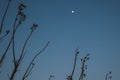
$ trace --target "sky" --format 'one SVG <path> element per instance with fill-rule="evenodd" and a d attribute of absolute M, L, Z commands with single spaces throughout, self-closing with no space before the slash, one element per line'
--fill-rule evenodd
<path fill-rule="evenodd" d="M 15 15 L 17 11 L 17 7 L 16 7 L 19 3 L 17 2 L 22 2 L 27 5 L 27 7 L 24 11 L 27 16 L 27 18 L 25 22 L 21 25 L 20 32 L 16 34 L 16 38 L 17 50 L 16 52 L 20 51 L 19 47 L 28 33 L 29 29 L 33 23 L 35 23 L 39 25 L 38 29 L 34 32 L 28 45 L 27 46 L 26 50 L 27 54 L 26 58 L 21 66 L 21 68 L 17 75 L 16 79 L 20 78 L 20 75 L 24 69 L 27 65 L 29 61 L 33 56 L 35 51 L 36 52 L 38 51 L 47 43 L 45 42 L 50 41 L 50 43 L 46 50 L 36 59 L 35 64 L 36 64 L 33 70 L 31 75 L 28 78 L 28 80 L 48 80 L 50 74 L 54 75 L 54 78 L 51 80 L 65 80 L 68 75 L 70 75 L 73 67 L 73 62 L 76 48 L 77 49 L 79 49 L 80 53 L 78 56 L 77 64 L 75 72 L 75 75 L 73 76 L 74 80 L 78 80 L 81 69 L 81 58 L 85 56 L 88 52 L 90 55 L 90 59 L 87 63 L 88 68 L 86 71 L 86 76 L 85 80 L 104 80 L 107 72 L 112 71 L 112 80 L 119 80 L 120 78 L 119 71 L 120 73 L 120 57 L 120 4 L 119 6 L 120 2 L 119 0 L 26 0 L 22 1 L 18 0 L 12 0 L 8 13 L 5 26 L 5 30 L 11 28 L 12 24 L 11 24 L 14 20 Z M 6 5 L 7 0 L 0 0 L 0 19 L 2 16 L 3 12 Z M 7 65 L 3 68 L 5 72 L 0 75 L 1 78 L 1 76 L 5 76 L 7 80 L 8 78 L 8 74 L 12 65 L 9 64 L 9 69 Z M 5 64 L 9 63 L 10 55 L 9 53 L 5 62 Z M 73 14 L 72 11 L 76 11 Z M 1 46 L 0 49 L 2 50 Z"/>

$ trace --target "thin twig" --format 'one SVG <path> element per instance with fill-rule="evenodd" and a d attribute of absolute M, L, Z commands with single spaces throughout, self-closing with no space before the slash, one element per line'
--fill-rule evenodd
<path fill-rule="evenodd" d="M 18 61 L 19 61 L 19 65 L 20 64 L 23 58 L 23 55 L 26 55 L 24 54 L 25 48 L 34 30 L 31 30 L 31 31 L 26 40 L 25 41 L 24 45 L 23 45 L 21 53 Z"/>
<path fill-rule="evenodd" d="M 0 42 L 8 35 L 10 31 L 8 29 L 6 32 L 6 34 L 5 34 L 0 38 Z"/>
<path fill-rule="evenodd" d="M 8 3 L 5 11 L 3 15 L 2 20 L 0 26 L 0 35 L 1 35 L 3 27 L 3 24 L 8 10 L 11 2 L 11 0 L 8 0 Z"/>
<path fill-rule="evenodd" d="M 76 67 L 77 57 L 77 56 L 79 53 L 78 49 L 76 49 L 75 54 L 74 63 L 71 75 L 70 74 L 67 78 L 67 80 L 73 80 L 73 75 Z"/>
<path fill-rule="evenodd" d="M 24 80 L 29 76 L 29 72 L 31 72 L 30 69 L 30 68 L 32 65 L 35 59 L 46 49 L 49 43 L 48 41 L 46 45 L 47 46 L 42 47 L 44 48 L 42 49 L 34 56 L 26 70 L 23 76 L 22 80 Z"/>
<path fill-rule="evenodd" d="M 77 58 L 77 56 L 79 53 L 78 49 L 76 49 L 75 56 L 73 69 L 71 75 L 72 78 L 74 73 L 75 70 Z"/>

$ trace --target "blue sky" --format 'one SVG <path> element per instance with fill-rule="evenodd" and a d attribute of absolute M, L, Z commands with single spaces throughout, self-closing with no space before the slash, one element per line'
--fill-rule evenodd
<path fill-rule="evenodd" d="M 27 79 L 34 80 L 47 80 L 50 74 L 56 75 L 55 76 L 53 80 L 65 80 L 66 77 L 71 73 L 73 65 L 73 61 L 76 48 L 80 49 L 80 54 L 78 57 L 77 65 L 74 77 L 75 80 L 77 80 L 79 77 L 81 65 L 80 59 L 88 53 L 90 53 L 90 59 L 87 64 L 88 65 L 87 76 L 84 80 L 100 80 L 105 79 L 105 75 L 108 71 L 112 71 L 113 80 L 119 80 L 120 78 L 119 74 L 120 70 L 120 57 L 119 59 L 120 53 L 120 1 L 118 0 L 33 0 L 27 0 L 23 1 L 27 6 L 26 10 L 24 11 L 27 15 L 27 19 L 24 23 L 20 29 L 22 33 L 17 33 L 16 39 L 17 37 L 16 43 L 20 46 L 22 42 L 21 38 L 26 36 L 29 27 L 34 23 L 35 23 L 39 24 L 39 28 L 35 31 L 26 50 L 28 55 L 25 60 L 24 64 L 27 64 L 27 60 L 31 58 L 34 52 L 38 51 L 42 46 L 44 46 L 47 41 L 50 41 L 50 44 L 46 50 L 39 57 L 36 61 L 36 65 L 31 76 Z M 18 4 L 17 1 L 12 1 L 9 11 L 8 18 L 5 25 L 6 29 L 11 27 L 6 25 L 13 21 L 11 17 L 12 16 L 14 17 L 15 12 L 17 12 L 17 8 L 16 5 Z M 3 0 L 3 1 L 4 2 L 0 1 L 0 18 L 3 11 L 7 0 Z M 21 66 L 22 68 L 19 74 L 24 70 L 24 66 Z M 73 15 L 71 12 L 73 9 L 75 12 Z M 17 78 L 19 78 L 19 75 L 17 75 Z M 8 58 L 9 60 L 9 56 L 8 54 Z"/>

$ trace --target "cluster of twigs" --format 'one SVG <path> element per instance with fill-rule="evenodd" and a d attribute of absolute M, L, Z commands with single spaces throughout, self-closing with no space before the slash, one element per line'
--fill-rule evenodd
<path fill-rule="evenodd" d="M 86 73 L 85 72 L 87 69 L 87 64 L 86 63 L 89 59 L 89 54 L 88 54 L 82 58 L 81 61 L 81 70 L 80 75 L 78 80 L 84 80 L 85 76 L 86 78 Z M 71 75 L 67 76 L 67 80 L 74 80 L 73 77 L 75 71 L 77 59 L 77 57 L 79 53 L 78 49 L 76 49 L 75 53 L 74 64 Z M 111 71 L 107 73 L 105 77 L 105 80 L 111 80 L 112 78 Z"/>
<path fill-rule="evenodd" d="M 85 76 L 86 78 L 85 70 L 87 70 L 86 60 L 87 62 L 89 59 L 89 54 L 86 55 L 86 56 L 81 59 L 82 64 L 80 78 L 79 76 L 79 80 L 83 80 L 84 78 Z"/>
<path fill-rule="evenodd" d="M 87 68 L 86 62 L 89 60 L 89 54 L 86 55 L 86 56 L 81 59 L 82 64 L 81 71 L 79 78 L 79 80 L 83 80 L 85 76 L 86 76 L 85 71 Z M 77 59 L 77 57 L 79 53 L 78 49 L 76 49 L 75 54 L 74 64 L 73 69 L 71 75 L 70 74 L 67 78 L 67 80 L 73 80 L 73 76 L 75 71 Z"/>
<path fill-rule="evenodd" d="M 14 80 L 15 76 L 18 71 L 19 67 L 20 66 L 22 62 L 25 57 L 26 53 L 25 52 L 26 46 L 27 48 L 27 43 L 28 43 L 34 31 L 37 29 L 38 25 L 39 24 L 33 24 L 30 29 L 30 31 L 26 39 L 25 40 L 25 41 L 22 47 L 22 50 L 19 52 L 20 54 L 17 58 L 16 55 L 17 54 L 15 50 L 16 50 L 15 45 L 16 44 L 15 41 L 16 37 L 15 39 L 15 35 L 18 30 L 18 29 L 21 25 L 26 20 L 26 16 L 24 12 L 23 12 L 26 7 L 27 6 L 22 3 L 20 3 L 20 5 L 18 7 L 18 12 L 17 12 L 13 25 L 14 23 L 12 30 L 13 31 L 7 30 L 6 31 L 6 32 L 3 36 L 3 32 L 2 34 L 3 30 L 5 21 L 6 18 L 5 18 L 11 2 L 11 0 L 8 0 L 7 8 L 6 9 L 3 15 L 3 16 L 0 27 L 0 46 L 2 46 L 1 44 L 2 40 L 4 40 L 11 31 L 10 40 L 7 45 L 5 51 L 2 53 L 0 53 L 1 54 L 3 55 L 0 57 L 0 69 L 3 65 L 4 61 L 6 58 L 7 53 L 9 49 L 12 49 L 12 54 L 11 54 L 13 58 L 13 61 L 14 67 L 10 75 L 9 76 L 9 80 Z M 23 71 L 23 75 L 21 79 L 21 80 L 25 80 L 32 72 L 32 68 L 33 69 L 35 64 L 34 62 L 37 57 L 46 49 L 49 43 L 48 41 L 47 44 L 39 51 L 33 56 L 33 60 L 32 58 L 26 70 L 25 71 L 24 73 Z"/>

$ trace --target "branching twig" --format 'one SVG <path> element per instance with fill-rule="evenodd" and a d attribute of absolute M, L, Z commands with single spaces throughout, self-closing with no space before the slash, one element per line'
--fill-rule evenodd
<path fill-rule="evenodd" d="M 4 60 L 8 50 L 12 42 L 13 42 L 13 51 L 14 63 L 15 61 L 15 57 L 14 44 L 14 36 L 19 26 L 26 18 L 25 14 L 23 14 L 22 9 L 23 11 L 24 7 L 27 7 L 22 5 L 24 4 L 20 4 L 20 6 L 18 8 L 18 12 L 15 19 L 13 27 L 13 32 L 9 42 L 1 58 L 0 59 L 0 68 L 2 65 L 2 63 Z M 19 20 L 18 18 L 19 16 Z M 17 21 L 18 19 L 18 23 Z"/>
<path fill-rule="evenodd" d="M 1 43 L 3 39 L 8 35 L 10 31 L 8 30 L 6 30 L 6 32 L 1 38 L 0 36 L 0 41 Z"/>
<path fill-rule="evenodd" d="M 89 58 L 89 54 L 86 55 L 86 56 L 81 59 L 82 64 L 81 71 L 80 75 L 79 80 L 83 80 L 84 78 L 85 76 L 86 78 L 85 70 L 87 69 L 87 65 L 85 64 L 87 60 L 88 62 Z"/>
<path fill-rule="evenodd" d="M 25 41 L 24 46 L 23 44 L 22 50 L 20 56 L 17 60 L 15 59 L 13 60 L 14 64 L 14 68 L 10 78 L 10 80 L 13 80 L 16 73 L 18 69 L 20 64 L 21 64 L 21 60 L 22 61 L 24 56 L 24 52 L 26 45 L 30 38 L 32 34 L 35 29 L 33 31 L 32 29 L 26 40 Z M 38 27 L 36 26 L 32 25 L 34 26 L 31 27 Z M 15 57 L 14 53 L 15 54 L 14 52 L 13 57 Z"/>

